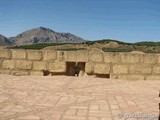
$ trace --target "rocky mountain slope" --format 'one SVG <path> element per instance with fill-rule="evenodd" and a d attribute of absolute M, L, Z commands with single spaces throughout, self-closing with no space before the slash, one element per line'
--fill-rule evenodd
<path fill-rule="evenodd" d="M 70 33 L 62 33 L 56 32 L 50 29 L 42 27 L 38 27 L 40 28 L 36 28 L 29 30 L 28 30 L 20 34 L 15 37 L 10 38 L 11 41 L 16 45 L 25 45 L 37 43 L 80 43 L 85 41 L 85 40 Z"/>
<path fill-rule="evenodd" d="M 8 40 L 5 36 L 1 35 L 0 36 L 0 45 L 11 45 L 12 44 L 11 41 Z"/>

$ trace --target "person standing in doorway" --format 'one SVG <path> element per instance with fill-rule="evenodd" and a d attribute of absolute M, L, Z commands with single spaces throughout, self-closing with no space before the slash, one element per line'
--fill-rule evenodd
<path fill-rule="evenodd" d="M 79 70 L 78 63 L 76 62 L 75 66 L 74 64 L 74 68 L 75 76 L 77 76 L 78 78 Z"/>

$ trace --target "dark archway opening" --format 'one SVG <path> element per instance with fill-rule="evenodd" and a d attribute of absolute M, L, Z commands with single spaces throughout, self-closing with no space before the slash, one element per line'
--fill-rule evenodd
<path fill-rule="evenodd" d="M 76 62 L 66 62 L 66 75 L 71 76 L 76 76 L 77 73 L 77 76 L 82 76 L 85 72 L 85 62 L 78 62 L 76 65 Z"/>
<path fill-rule="evenodd" d="M 75 76 L 74 67 L 76 63 L 77 62 L 66 62 L 66 75 L 69 76 Z"/>
<path fill-rule="evenodd" d="M 85 64 L 87 63 L 83 62 L 79 62 L 78 64 L 79 72 L 79 76 L 84 76 L 85 72 Z"/>

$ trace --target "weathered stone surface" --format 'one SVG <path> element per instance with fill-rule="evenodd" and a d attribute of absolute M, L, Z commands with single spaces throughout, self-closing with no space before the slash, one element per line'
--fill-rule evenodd
<path fill-rule="evenodd" d="M 34 61 L 33 64 L 33 69 L 36 70 L 46 70 L 46 62 L 40 61 Z"/>
<path fill-rule="evenodd" d="M 110 72 L 110 65 L 104 64 L 96 64 L 94 68 L 94 73 L 97 74 L 109 74 Z"/>
<path fill-rule="evenodd" d="M 125 73 L 125 74 L 129 72 L 128 70 L 128 66 L 126 65 L 114 65 L 113 68 L 113 73 L 119 74 L 124 73 Z"/>
<path fill-rule="evenodd" d="M 153 69 L 151 67 L 153 66 L 149 66 L 146 64 L 139 64 L 135 65 L 131 65 L 130 68 L 130 73 L 135 73 L 142 74 L 147 73 L 151 73 L 151 69 Z"/>
<path fill-rule="evenodd" d="M 94 63 L 86 63 L 85 68 L 85 72 L 88 73 L 94 73 Z"/>
<path fill-rule="evenodd" d="M 160 80 L 160 75 L 149 75 L 151 76 L 147 76 L 146 79 L 147 80 Z"/>
<path fill-rule="evenodd" d="M 2 68 L 3 59 L 2 61 L 0 58 L 0 68 Z"/>
<path fill-rule="evenodd" d="M 2 68 L 10 69 L 14 69 L 15 67 L 15 61 L 13 60 L 4 60 L 2 64 Z"/>
<path fill-rule="evenodd" d="M 29 75 L 29 71 L 18 70 L 14 70 L 10 73 L 13 75 L 18 76 L 28 76 Z"/>
<path fill-rule="evenodd" d="M 88 62 L 89 56 L 89 55 L 88 51 L 77 51 L 77 61 L 82 62 Z"/>
<path fill-rule="evenodd" d="M 1 51 L 0 49 L 0 58 L 11 58 L 11 51 L 6 49 L 2 49 Z"/>
<path fill-rule="evenodd" d="M 77 52 L 75 51 L 66 51 L 65 54 L 66 52 L 65 57 L 65 61 L 73 61 L 73 62 L 77 61 Z"/>
<path fill-rule="evenodd" d="M 143 75 L 139 75 L 135 74 L 136 75 L 133 74 L 131 75 L 118 75 L 118 79 L 125 80 L 144 80 L 144 76 Z"/>
<path fill-rule="evenodd" d="M 63 51 L 57 51 L 57 60 L 62 61 L 64 61 L 65 57 L 65 53 L 67 52 Z"/>
<path fill-rule="evenodd" d="M 27 51 L 28 59 L 33 60 L 41 60 L 42 58 L 42 51 L 34 50 L 29 50 Z"/>
<path fill-rule="evenodd" d="M 35 76 L 44 76 L 44 75 L 43 71 L 32 71 L 31 70 L 30 75 Z"/>
<path fill-rule="evenodd" d="M 25 59 L 26 57 L 26 50 L 12 50 L 12 58 Z"/>
<path fill-rule="evenodd" d="M 16 120 L 39 120 L 42 119 L 38 116 L 34 115 L 27 115 L 25 116 L 20 117 Z"/>
<path fill-rule="evenodd" d="M 78 77 L 82 77 L 87 75 L 86 74 L 84 71 L 80 70 L 79 73 Z"/>
<path fill-rule="evenodd" d="M 88 62 L 89 55 L 88 51 L 82 50 L 84 51 L 77 51 L 77 61 L 82 62 Z"/>
<path fill-rule="evenodd" d="M 17 75 L 44 75 L 43 71 L 59 73 L 63 73 L 66 72 L 66 63 L 64 62 L 86 62 L 85 67 L 85 72 L 89 74 L 110 74 L 110 77 L 115 79 L 126 78 L 134 77 L 130 79 L 145 79 L 147 79 L 143 77 L 147 77 L 148 80 L 150 78 L 148 77 L 159 79 L 160 71 L 160 55 L 150 54 L 125 53 L 104 53 L 96 51 L 96 52 L 91 51 L 90 53 L 87 51 L 59 51 L 45 50 L 41 51 L 35 50 L 2 50 L 4 49 L 0 50 L 0 63 L 0 69 L 2 69 L 4 69 L 4 72 L 1 70 L 1 74 L 2 73 Z M 84 73 L 82 69 L 82 77 Z M 32 69 L 36 71 L 29 71 L 30 70 L 31 70 Z M 31 60 L 26 60 L 29 59 Z"/>
<path fill-rule="evenodd" d="M 100 62 L 104 61 L 103 60 L 103 53 L 101 52 L 91 52 L 90 55 L 91 61 Z"/>
<path fill-rule="evenodd" d="M 158 63 L 160 63 L 160 55 L 158 55 Z"/>
<path fill-rule="evenodd" d="M 119 63 L 120 61 L 120 53 L 104 53 L 104 61 L 107 63 Z"/>
<path fill-rule="evenodd" d="M 155 54 L 151 55 L 153 54 L 144 54 L 139 57 L 141 57 L 140 60 L 142 63 L 148 63 L 153 64 L 158 63 L 158 55 L 153 55 Z"/>
<path fill-rule="evenodd" d="M 30 70 L 32 67 L 32 61 L 21 60 L 17 60 L 16 63 L 16 68 L 19 69 L 26 70 Z"/>
<path fill-rule="evenodd" d="M 143 112 L 147 114 L 153 113 L 155 117 L 159 112 L 158 107 L 159 99 L 158 92 L 160 84 L 160 81 L 146 80 L 147 81 L 142 80 L 138 81 L 118 80 L 100 78 L 78 77 L 54 76 L 48 76 L 44 77 L 38 76 L 24 76 L 26 77 L 20 76 L 16 77 L 14 76 L 0 75 L 0 116 L 1 120 L 125 120 L 127 117 L 120 119 L 115 116 L 120 113 L 132 113 L 130 114 L 138 113 L 138 114 Z M 133 118 L 127 120 L 140 120 L 142 119 Z M 152 120 L 146 118 L 141 120 Z M 159 120 L 155 118 L 154 120 Z"/>
<path fill-rule="evenodd" d="M 126 63 L 136 63 L 140 61 L 140 55 L 138 54 L 128 53 L 124 53 L 122 54 L 121 55 L 121 62 Z"/>
<path fill-rule="evenodd" d="M 10 70 L 6 69 L 0 69 L 0 74 L 10 74 Z"/>
<path fill-rule="evenodd" d="M 160 66 L 154 66 L 153 69 L 153 73 L 158 74 L 160 74 Z"/>
<path fill-rule="evenodd" d="M 58 72 L 56 73 L 61 72 L 59 73 L 63 72 L 66 72 L 66 63 L 64 62 L 57 62 L 59 61 L 53 63 L 49 63 L 49 67 L 48 67 L 50 72 Z"/>
<path fill-rule="evenodd" d="M 57 52 L 54 50 L 44 50 L 42 54 L 43 54 L 43 60 L 55 60 L 57 55 Z"/>
<path fill-rule="evenodd" d="M 118 74 L 112 74 L 111 72 L 110 77 L 112 79 L 118 79 Z"/>
<path fill-rule="evenodd" d="M 88 62 L 89 55 L 88 51 L 68 51 L 66 52 L 65 61 L 66 61 L 70 62 L 68 61 L 73 62 L 77 62 L 75 61 L 80 62 Z"/>

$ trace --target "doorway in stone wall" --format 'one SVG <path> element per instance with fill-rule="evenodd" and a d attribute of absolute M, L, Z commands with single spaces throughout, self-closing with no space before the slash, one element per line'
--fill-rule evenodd
<path fill-rule="evenodd" d="M 75 76 L 74 67 L 76 63 L 77 62 L 66 62 L 66 75 L 71 76 Z"/>
<path fill-rule="evenodd" d="M 85 64 L 87 63 L 83 62 L 79 62 L 78 65 L 79 71 L 79 75 L 77 76 L 84 76 L 85 72 Z"/>
<path fill-rule="evenodd" d="M 75 76 L 75 70 L 76 62 L 66 62 L 66 75 L 71 76 Z M 83 75 L 85 72 L 85 62 L 77 62 L 78 70 L 78 76 L 83 76 Z"/>

